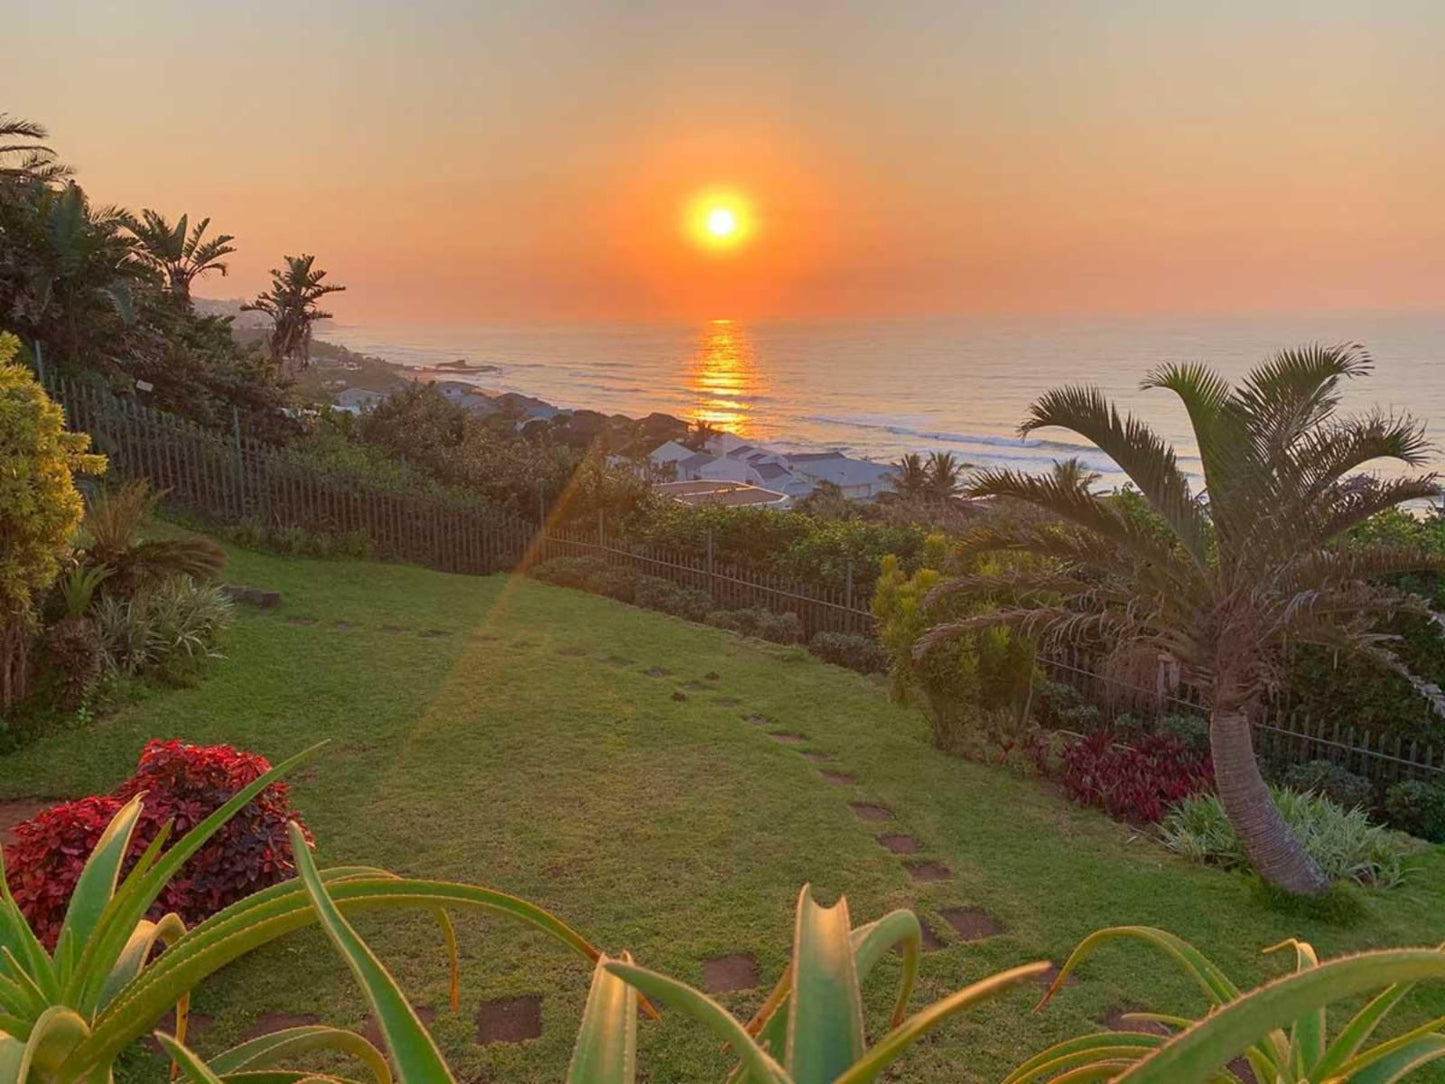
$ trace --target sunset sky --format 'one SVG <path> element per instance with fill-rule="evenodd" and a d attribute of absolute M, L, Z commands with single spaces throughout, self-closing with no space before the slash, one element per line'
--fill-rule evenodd
<path fill-rule="evenodd" d="M 1445 2 L 1170 2 L 712 3 L 246 2 L 4 2 L 6 53 L 0 109 L 41 121 L 96 200 L 211 218 L 240 240 L 230 279 L 207 281 L 203 295 L 253 294 L 283 253 L 312 252 L 350 291 L 334 299 L 337 315 L 352 320 L 505 320 L 1274 309 L 1439 309 L 1445 301 Z M 726 247 L 701 244 L 689 217 L 698 196 L 719 191 L 746 203 L 748 233 Z"/>

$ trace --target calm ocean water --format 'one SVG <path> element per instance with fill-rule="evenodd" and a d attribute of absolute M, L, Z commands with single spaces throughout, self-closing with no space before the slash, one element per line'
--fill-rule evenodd
<path fill-rule="evenodd" d="M 1126 407 L 1145 416 L 1178 447 L 1188 468 L 1193 450 L 1183 412 L 1169 392 L 1137 390 L 1144 371 L 1165 361 L 1204 361 L 1235 377 L 1276 349 L 1312 341 L 1363 343 L 1376 360 L 1375 373 L 1349 387 L 1346 404 L 1354 409 L 1407 410 L 1428 424 L 1435 439 L 1445 445 L 1445 318 L 1443 313 L 1092 319 L 950 319 L 871 321 L 503 326 L 331 324 L 320 337 L 410 366 L 462 358 L 500 366 L 500 372 L 471 378 L 482 387 L 533 394 L 556 404 L 639 416 L 655 410 L 706 420 L 740 435 L 789 450 L 837 449 L 888 462 L 907 452 L 949 449 L 968 462 L 1040 469 L 1076 453 L 1114 482 L 1114 464 L 1069 434 L 1046 432 L 1022 441 L 1014 433 L 1031 399 L 1050 386 L 1079 381 L 1097 384 Z"/>

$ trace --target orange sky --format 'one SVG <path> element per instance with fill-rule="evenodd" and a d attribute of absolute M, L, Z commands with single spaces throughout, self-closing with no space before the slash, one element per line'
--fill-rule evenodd
<path fill-rule="evenodd" d="M 957 313 L 1440 307 L 1445 296 L 1445 3 L 1158 3 L 1124 0 L 993 3 L 546 3 L 527 5 L 362 0 L 348 4 L 58 1 L 9 9 L 1 109 L 41 120 L 96 199 L 211 217 L 241 244 L 229 280 L 211 280 L 200 292 L 220 297 L 254 293 L 283 252 L 311 251 L 349 290 L 332 308 L 349 320 L 500 320 Z M 700 249 L 682 230 L 687 200 L 716 185 L 747 193 L 758 221 L 749 241 L 723 256 Z"/>

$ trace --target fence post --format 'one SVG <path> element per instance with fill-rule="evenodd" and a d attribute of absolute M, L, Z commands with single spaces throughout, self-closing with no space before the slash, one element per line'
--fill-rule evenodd
<path fill-rule="evenodd" d="M 845 594 L 846 606 L 851 610 L 854 604 L 853 560 L 849 558 L 846 564 L 846 583 Z"/>
<path fill-rule="evenodd" d="M 710 582 L 713 576 L 714 564 L 714 539 L 712 530 L 709 529 L 706 534 L 706 567 Z"/>

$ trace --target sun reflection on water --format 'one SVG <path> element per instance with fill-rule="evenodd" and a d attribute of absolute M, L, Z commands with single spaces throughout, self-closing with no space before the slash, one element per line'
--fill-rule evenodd
<path fill-rule="evenodd" d="M 687 376 L 688 388 L 694 398 L 694 418 L 742 437 L 748 437 L 756 422 L 754 402 L 762 389 L 753 344 L 745 329 L 734 321 L 722 319 L 709 322 L 700 331 Z"/>

